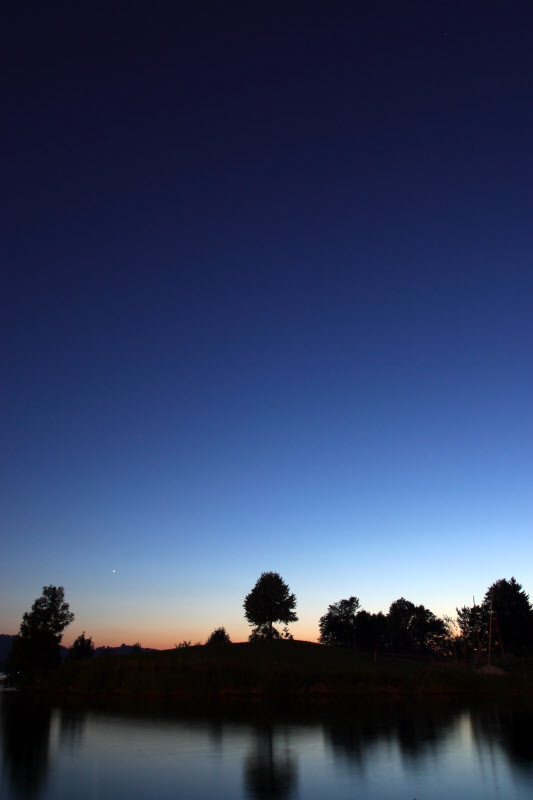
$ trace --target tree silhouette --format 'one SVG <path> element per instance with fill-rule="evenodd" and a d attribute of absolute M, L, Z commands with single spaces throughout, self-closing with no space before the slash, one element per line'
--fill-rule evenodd
<path fill-rule="evenodd" d="M 458 639 L 458 643 L 462 650 L 465 657 L 475 653 L 477 658 L 486 648 L 488 642 L 489 614 L 483 606 L 474 605 L 471 607 L 466 605 L 460 608 L 456 608 L 457 614 L 457 622 L 460 632 Z"/>
<path fill-rule="evenodd" d="M 95 647 L 91 637 L 87 638 L 85 636 L 85 631 L 83 631 L 81 635 L 77 637 L 69 649 L 68 656 L 69 660 L 81 660 L 93 657 L 95 652 Z"/>
<path fill-rule="evenodd" d="M 319 627 L 320 633 L 319 640 L 322 644 L 339 646 L 354 649 L 356 648 L 356 613 L 360 605 L 358 597 L 352 596 L 347 599 L 342 599 L 335 603 L 329 605 L 327 613 L 320 618 L 319 623 Z"/>
<path fill-rule="evenodd" d="M 414 651 L 425 652 L 441 652 L 448 638 L 448 633 L 445 622 L 436 616 L 422 605 L 417 606 L 403 597 L 391 604 L 387 617 L 387 625 L 391 645 L 394 652 L 407 653 Z"/>
<path fill-rule="evenodd" d="M 217 628 L 211 633 L 206 642 L 206 645 L 211 645 L 230 644 L 231 640 L 229 635 L 226 631 L 224 627 Z"/>
<path fill-rule="evenodd" d="M 28 638 L 39 633 L 49 633 L 57 638 L 58 645 L 61 641 L 63 631 L 74 619 L 74 615 L 69 609 L 69 604 L 64 601 L 64 587 L 44 586 L 42 596 L 35 600 L 30 612 L 24 612 L 19 635 L 24 638 Z"/>
<path fill-rule="evenodd" d="M 357 611 L 355 623 L 356 625 L 357 649 L 375 652 L 383 649 L 386 641 L 387 623 L 385 615 L 381 612 L 375 613 L 370 613 L 363 609 Z"/>
<path fill-rule="evenodd" d="M 510 651 L 519 656 L 533 647 L 533 609 L 528 595 L 513 576 L 510 580 L 500 578 L 488 588 L 481 605 L 457 607 L 457 622 L 461 632 L 459 640 L 465 655 L 475 653 L 478 658 L 481 653 L 488 653 L 490 638 L 492 650 Z"/>
<path fill-rule="evenodd" d="M 491 604 L 493 613 L 492 626 L 492 636 L 494 646 L 501 646 L 502 650 L 508 650 L 520 654 L 524 649 L 533 646 L 533 609 L 528 596 L 513 576 L 510 580 L 502 579 L 498 580 L 487 589 L 482 606 L 486 620 L 490 620 Z"/>
<path fill-rule="evenodd" d="M 287 624 L 298 620 L 294 610 L 296 606 L 296 595 L 291 594 L 288 586 L 277 572 L 263 572 L 252 590 L 245 598 L 244 602 L 245 616 L 249 623 L 255 627 L 250 636 L 250 640 L 261 639 L 281 639 L 279 632 L 273 626 L 273 622 L 282 622 Z"/>
<path fill-rule="evenodd" d="M 12 680 L 29 679 L 34 675 L 43 673 L 60 662 L 60 645 L 64 629 L 73 621 L 74 615 L 69 609 L 69 604 L 64 601 L 64 587 L 44 586 L 42 596 L 35 600 L 30 611 L 24 613 L 19 634 L 13 641 L 13 646 L 6 665 L 6 671 Z"/>

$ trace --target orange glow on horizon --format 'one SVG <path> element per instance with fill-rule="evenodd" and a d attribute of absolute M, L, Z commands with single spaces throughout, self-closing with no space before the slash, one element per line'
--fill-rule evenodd
<path fill-rule="evenodd" d="M 106 646 L 118 647 L 122 644 L 130 645 L 139 642 L 143 648 L 151 648 L 159 650 L 165 650 L 174 649 L 175 645 L 185 641 L 190 641 L 191 645 L 204 644 L 214 626 L 207 631 L 203 629 L 199 632 L 194 629 L 190 630 L 185 629 L 178 634 L 160 630 L 142 630 L 114 625 L 90 629 L 88 625 L 84 634 L 91 637 L 96 647 Z M 295 640 L 300 641 L 316 642 L 318 634 L 315 626 L 295 626 L 291 632 Z M 251 629 L 245 625 L 240 625 L 237 630 L 231 631 L 231 626 L 227 626 L 226 629 L 233 643 L 246 643 Z M 63 637 L 62 643 L 66 648 L 70 647 L 81 631 L 77 626 L 75 630 L 67 630 Z"/>

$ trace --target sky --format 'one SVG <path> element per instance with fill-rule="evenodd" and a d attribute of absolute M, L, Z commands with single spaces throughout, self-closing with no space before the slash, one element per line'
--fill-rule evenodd
<path fill-rule="evenodd" d="M 295 638 L 314 641 L 327 605 L 355 594 L 368 612 L 385 611 L 400 596 L 446 615 L 482 596 L 493 581 L 513 576 L 533 595 L 532 401 L 533 63 L 530 2 L 205 2 L 193 3 L 102 3 L 11 7 L 3 24 L 1 380 L 1 489 L 0 632 L 13 634 L 45 584 L 62 585 L 76 619 L 64 634 L 64 645 L 84 631 L 99 645 L 140 642 L 145 647 L 169 648 L 184 640 L 204 641 L 213 629 L 224 625 L 233 641 L 245 641 L 249 633 L 242 602 L 263 571 L 277 571 L 297 596 L 299 621 L 290 626 Z"/>

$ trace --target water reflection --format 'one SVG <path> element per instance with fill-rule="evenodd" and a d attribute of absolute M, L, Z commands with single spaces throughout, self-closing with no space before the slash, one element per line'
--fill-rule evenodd
<path fill-rule="evenodd" d="M 292 756 L 287 729 L 280 728 L 267 721 L 255 729 L 252 734 L 253 745 L 244 762 L 244 781 L 249 797 L 255 800 L 285 800 L 293 795 L 297 784 L 297 776 L 296 761 Z"/>
<path fill-rule="evenodd" d="M 342 779 L 349 782 L 350 796 L 361 794 L 367 798 L 420 795 L 413 792 L 414 778 L 424 780 L 425 797 L 442 798 L 455 796 L 450 788 L 434 784 L 446 779 L 449 770 L 464 770 L 453 779 L 459 788 L 470 780 L 470 797 L 500 797 L 504 794 L 487 794 L 487 789 L 507 780 L 508 797 L 524 797 L 533 789 L 533 710 L 523 704 L 434 705 L 410 702 L 361 704 L 347 709 L 239 707 L 204 710 L 135 705 L 102 703 L 98 706 L 70 703 L 52 707 L 22 695 L 0 694 L 4 784 L 9 783 L 8 800 L 61 800 L 72 795 L 66 788 L 75 786 L 79 799 L 105 800 L 113 787 L 132 800 L 143 798 L 210 797 L 255 800 L 282 800 L 321 796 L 317 783 L 321 782 L 328 797 L 346 797 L 346 785 L 336 793 L 334 786 Z M 77 776 L 90 771 L 94 781 L 89 789 Z M 400 789 L 395 781 L 405 781 Z"/>
<path fill-rule="evenodd" d="M 488 732 L 491 734 L 491 752 L 496 748 L 500 751 L 505 753 L 513 769 L 522 771 L 533 783 L 533 718 L 530 710 L 526 708 L 498 707 L 478 707 L 470 716 L 472 732 L 477 745 L 478 753 L 483 754 L 487 751 Z"/>
<path fill-rule="evenodd" d="M 79 708 L 67 707 L 60 707 L 58 711 L 59 717 L 59 740 L 62 745 L 71 750 L 76 750 L 81 744 L 86 721 L 86 711 Z"/>
<path fill-rule="evenodd" d="M 414 706 L 411 700 L 403 704 L 378 704 L 358 707 L 353 717 L 345 716 L 333 717 L 324 723 L 326 740 L 336 759 L 361 772 L 365 770 L 367 763 L 373 761 L 376 748 L 385 746 L 401 755 L 408 763 L 427 758 L 429 754 L 436 754 L 443 741 L 449 734 L 461 713 L 461 709 L 440 708 L 436 714 L 436 708 L 429 709 L 419 705 Z"/>
<path fill-rule="evenodd" d="M 49 740 L 52 715 L 49 705 L 23 696 L 19 697 L 12 694 L 5 694 L 2 706 L 1 723 L 4 770 L 13 790 L 14 797 L 29 800 L 38 797 L 47 775 L 49 756 Z"/>

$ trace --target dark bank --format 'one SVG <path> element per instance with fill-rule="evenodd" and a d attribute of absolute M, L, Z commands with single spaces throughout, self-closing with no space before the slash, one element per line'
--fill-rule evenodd
<path fill-rule="evenodd" d="M 68 662 L 47 673 L 33 684 L 31 688 L 43 691 L 66 693 L 124 695 L 167 695 L 182 698 L 220 699 L 226 697 L 288 696 L 323 699 L 345 697 L 458 694 L 477 695 L 532 694 L 531 668 L 525 659 L 506 657 L 490 670 L 476 669 L 470 665 L 435 662 L 363 653 L 301 641 L 258 641 L 213 647 L 196 646 L 156 652 L 136 652 Z"/>

